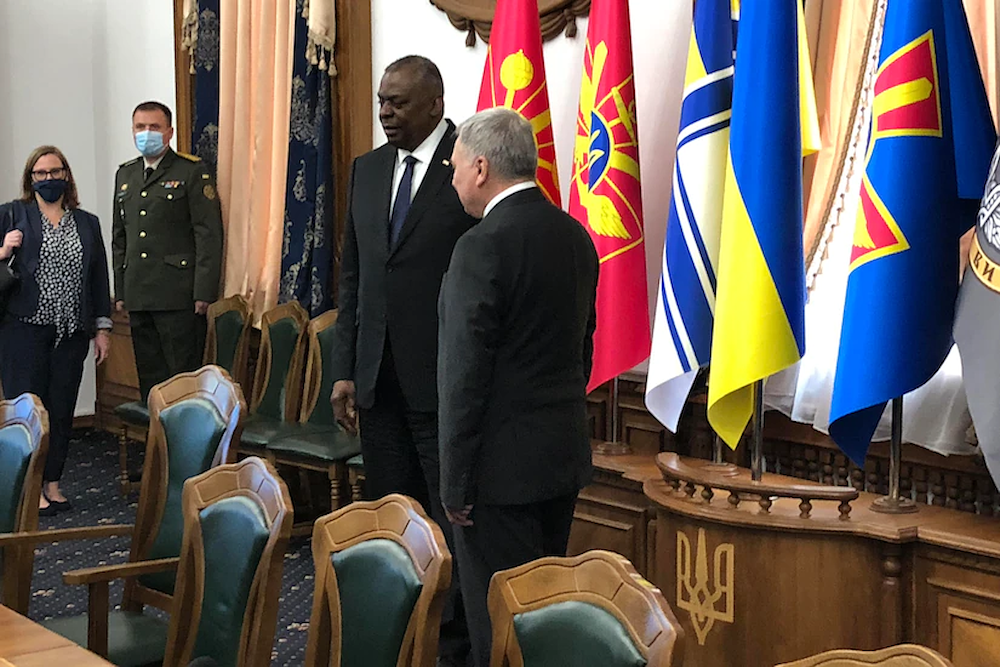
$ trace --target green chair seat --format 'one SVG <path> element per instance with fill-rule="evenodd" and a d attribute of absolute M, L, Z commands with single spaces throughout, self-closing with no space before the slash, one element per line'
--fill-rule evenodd
<path fill-rule="evenodd" d="M 359 454 L 350 458 L 346 461 L 346 465 L 350 468 L 355 469 L 363 469 L 364 465 L 363 455 Z"/>
<path fill-rule="evenodd" d="M 330 427 L 322 427 L 299 423 L 278 421 L 258 414 L 250 416 L 245 423 L 241 439 L 241 444 L 263 448 L 268 447 L 277 439 L 289 436 L 328 431 Z"/>
<path fill-rule="evenodd" d="M 160 662 L 164 659 L 167 637 L 167 622 L 150 615 L 116 610 L 109 613 L 108 660 L 119 667 L 137 667 Z M 40 623 L 46 628 L 68 639 L 81 646 L 87 646 L 88 626 L 88 616 L 84 615 L 56 618 Z"/>
<path fill-rule="evenodd" d="M 316 432 L 304 432 L 300 434 L 284 436 L 268 444 L 268 449 L 276 453 L 292 454 L 300 457 L 329 462 L 343 461 L 360 453 L 360 440 L 357 436 L 353 436 L 336 427 L 326 427 L 326 429 Z"/>
<path fill-rule="evenodd" d="M 150 414 L 147 405 L 140 401 L 135 401 L 121 404 L 114 408 L 114 414 L 121 420 L 133 425 L 148 426 L 150 419 Z"/>

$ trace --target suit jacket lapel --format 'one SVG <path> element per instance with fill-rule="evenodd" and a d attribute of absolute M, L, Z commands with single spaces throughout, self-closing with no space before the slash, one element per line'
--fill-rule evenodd
<path fill-rule="evenodd" d="M 388 258 L 389 229 L 393 180 L 396 163 L 397 150 L 393 146 L 386 144 L 382 150 L 381 163 L 378 167 L 380 177 L 378 181 L 381 185 L 376 189 L 372 189 L 372 196 L 376 197 L 378 214 L 375 219 L 380 223 L 376 226 L 375 233 L 377 241 L 376 246 L 381 254 L 384 250 L 383 257 Z"/>
<path fill-rule="evenodd" d="M 37 203 L 33 202 L 24 206 L 29 227 L 37 245 L 37 249 L 28 254 L 29 259 L 25 264 L 30 272 L 34 272 L 37 266 L 43 235 L 41 216 L 40 210 Z"/>
<path fill-rule="evenodd" d="M 450 157 L 455 143 L 454 124 L 448 121 L 448 129 L 438 146 L 424 176 L 420 186 L 414 198 L 405 220 L 395 247 L 390 250 L 390 257 L 401 247 L 417 224 L 423 214 L 434 200 L 441 188 L 447 185 L 452 173 L 451 168 L 445 163 Z"/>

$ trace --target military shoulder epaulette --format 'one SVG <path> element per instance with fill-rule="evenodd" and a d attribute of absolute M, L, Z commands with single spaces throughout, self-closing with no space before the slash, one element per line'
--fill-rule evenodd
<path fill-rule="evenodd" d="M 120 168 L 132 165 L 137 163 L 141 161 L 142 157 L 140 156 L 120 164 L 119 167 Z"/>
<path fill-rule="evenodd" d="M 179 151 L 175 153 L 179 156 L 192 162 L 200 162 L 201 158 L 197 156 L 186 153 L 180 152 Z"/>

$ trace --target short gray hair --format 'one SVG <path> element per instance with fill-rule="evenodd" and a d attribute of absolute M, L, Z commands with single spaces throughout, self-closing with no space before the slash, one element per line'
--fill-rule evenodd
<path fill-rule="evenodd" d="M 486 158 L 492 171 L 502 180 L 534 180 L 537 167 L 538 153 L 531 124 L 517 112 L 503 107 L 480 111 L 462 123 L 458 129 L 458 137 L 469 157 L 474 158 L 481 156 Z"/>

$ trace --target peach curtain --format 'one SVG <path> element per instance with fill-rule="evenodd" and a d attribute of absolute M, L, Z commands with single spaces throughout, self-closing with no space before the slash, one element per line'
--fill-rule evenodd
<path fill-rule="evenodd" d="M 806 159 L 803 172 L 805 196 L 804 248 L 808 267 L 822 239 L 839 186 L 853 127 L 875 14 L 875 0 L 807 0 L 805 15 L 812 59 L 822 146 L 820 151 Z"/>
<path fill-rule="evenodd" d="M 973 39 L 995 123 L 998 118 L 998 56 L 997 47 L 998 13 L 996 0 L 964 0 L 965 7 L 971 34 Z"/>
<path fill-rule="evenodd" d="M 281 263 L 290 119 L 292 56 L 294 37 L 295 0 L 220 0 L 220 63 L 219 160 L 218 185 L 227 237 L 223 292 L 227 295 L 239 293 L 247 297 L 257 315 L 277 304 Z"/>

